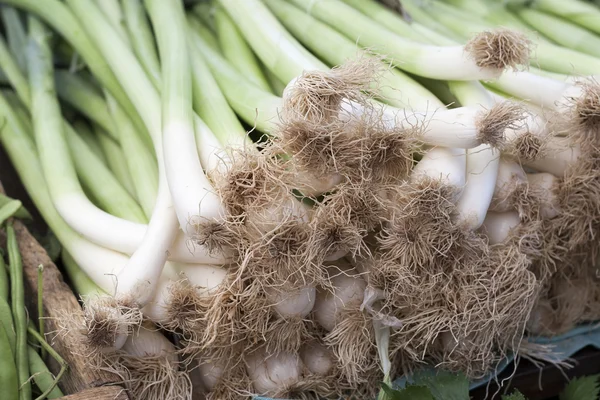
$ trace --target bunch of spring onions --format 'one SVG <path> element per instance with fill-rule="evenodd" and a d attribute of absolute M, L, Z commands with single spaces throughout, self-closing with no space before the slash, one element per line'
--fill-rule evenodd
<path fill-rule="evenodd" d="M 82 314 L 61 321 L 66 334 L 80 334 L 99 368 L 110 368 L 123 376 L 133 399 L 180 399 L 203 393 L 208 399 L 236 399 L 259 395 L 284 398 L 375 397 L 381 384 L 429 364 L 477 379 L 489 373 L 510 353 L 544 357 L 533 345 L 521 346 L 527 335 L 558 335 L 579 322 L 597 320 L 596 235 L 600 227 L 600 177 L 597 166 L 600 126 L 600 88 L 592 76 L 600 71 L 600 55 L 594 53 L 600 9 L 576 0 L 558 8 L 554 1 L 512 2 L 505 9 L 491 0 L 397 1 L 390 8 L 373 0 L 225 0 L 206 1 L 154 0 L 1 0 L 5 35 L 0 42 L 0 68 L 5 85 L 0 95 L 0 112 L 5 122 L 0 139 L 29 194 L 65 250 L 63 266 L 85 303 Z"/>

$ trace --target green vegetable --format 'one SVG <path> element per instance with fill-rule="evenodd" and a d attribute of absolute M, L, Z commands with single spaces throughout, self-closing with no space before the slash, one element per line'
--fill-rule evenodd
<path fill-rule="evenodd" d="M 11 285 L 11 298 L 12 312 L 15 324 L 16 338 L 16 348 L 15 361 L 17 368 L 18 381 L 20 388 L 20 400 L 31 400 L 31 385 L 29 381 L 29 370 L 27 350 L 27 315 L 25 305 L 23 275 L 23 267 L 19 250 L 15 230 L 10 222 L 7 227 L 7 245 L 9 258 Z"/>
<path fill-rule="evenodd" d="M 67 365 L 65 361 L 44 339 L 33 327 L 29 327 L 27 331 L 32 337 L 35 340 L 49 353 L 61 367 L 61 368 L 57 376 L 51 381 L 43 382 L 42 384 L 45 388 L 39 387 L 44 392 L 34 400 L 41 400 L 49 397 L 51 393 L 60 393 L 60 389 L 58 392 L 54 392 L 54 390 L 67 369 Z M 42 367 L 36 364 L 36 368 L 42 368 Z"/>
<path fill-rule="evenodd" d="M 5 330 L 0 326 L 0 388 L 2 395 L 1 394 L 3 400 L 15 400 L 19 399 L 19 388 L 18 383 L 20 382 L 18 377 L 17 370 L 12 354 L 11 348 L 8 336 Z"/>
<path fill-rule="evenodd" d="M 12 216 L 19 219 L 31 219 L 32 217 L 30 213 L 21 205 L 11 216 Z M 5 205 L 10 204 L 15 204 L 18 200 L 11 199 L 11 198 L 7 196 L 0 193 L 0 209 L 2 209 Z M 2 221 L 0 221 L 0 226 L 2 223 Z"/>
<path fill-rule="evenodd" d="M 28 345 L 28 352 L 30 372 L 37 387 L 44 393 L 49 392 L 46 397 L 49 399 L 56 399 L 65 396 L 55 383 L 56 379 L 52 374 L 34 347 Z"/>

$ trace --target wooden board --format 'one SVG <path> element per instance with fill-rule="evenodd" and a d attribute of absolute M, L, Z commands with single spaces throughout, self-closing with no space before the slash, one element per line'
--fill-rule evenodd
<path fill-rule="evenodd" d="M 117 386 L 111 386 L 107 387 L 88 389 L 72 395 L 67 395 L 59 399 L 61 400 L 127 400 L 128 398 L 126 394 L 123 389 Z"/>

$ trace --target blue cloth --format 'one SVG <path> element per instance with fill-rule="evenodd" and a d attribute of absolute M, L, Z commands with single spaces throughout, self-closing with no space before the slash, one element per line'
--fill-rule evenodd
<path fill-rule="evenodd" d="M 529 341 L 534 343 L 551 345 L 551 352 L 548 356 L 557 362 L 564 361 L 585 347 L 590 346 L 600 349 L 600 324 L 580 326 L 562 335 L 550 338 L 544 337 L 528 338 Z M 472 382 L 470 386 L 473 389 L 485 385 L 508 367 L 515 357 L 509 356 L 498 365 L 495 371 L 484 378 L 480 380 Z M 410 377 L 403 376 L 397 379 L 394 383 L 395 386 L 402 387 L 408 382 L 410 382 Z M 262 397 L 256 397 L 255 400 L 282 400 Z"/>

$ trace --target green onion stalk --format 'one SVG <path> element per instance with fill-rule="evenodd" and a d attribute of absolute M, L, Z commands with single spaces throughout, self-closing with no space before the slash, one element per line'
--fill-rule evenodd
<path fill-rule="evenodd" d="M 214 20 L 216 33 L 224 56 L 230 63 L 238 68 L 243 68 L 240 72 L 247 74 L 248 78 L 259 87 L 266 91 L 271 91 L 270 86 L 256 57 L 233 22 L 225 12 L 217 6 L 214 11 Z"/>
<path fill-rule="evenodd" d="M 171 400 L 191 398 L 191 385 L 187 376 L 188 372 L 180 369 L 180 362 L 175 345 L 170 341 L 151 322 L 146 322 L 141 326 L 136 328 L 118 351 L 110 353 L 104 353 L 102 357 L 93 357 L 90 364 L 94 367 L 112 370 L 120 375 L 127 377 L 123 383 L 132 399 L 166 399 Z M 62 259 L 64 268 L 77 293 L 84 299 L 107 295 L 77 264 L 67 251 L 62 251 Z M 69 330 L 68 324 L 71 320 L 62 320 L 63 329 Z M 149 380 L 155 381 L 155 385 L 146 385 Z"/>
<path fill-rule="evenodd" d="M 338 30 L 362 46 L 371 48 L 389 57 L 392 63 L 404 70 L 413 74 L 434 79 L 454 80 L 492 79 L 500 75 L 505 68 L 525 63 L 528 57 L 528 45 L 522 36 L 510 31 L 500 31 L 474 36 L 466 46 L 449 46 L 439 47 L 421 44 L 394 34 L 340 0 L 332 1 L 317 1 L 307 5 L 298 0 L 292 2 L 314 16 Z M 510 45 L 512 52 L 499 52 L 499 47 Z M 350 25 L 347 21 L 354 21 Z M 503 57 L 510 53 L 509 57 Z"/>
<path fill-rule="evenodd" d="M 429 102 L 433 117 L 427 117 L 426 113 L 387 108 L 384 119 L 392 121 L 391 125 L 401 125 L 405 127 L 424 126 L 419 139 L 429 145 L 453 145 L 457 147 L 475 147 L 483 141 L 494 141 L 489 137 L 485 138 L 477 137 L 484 130 L 475 126 L 477 120 L 485 120 L 484 116 L 477 113 L 481 110 L 465 108 L 461 109 L 437 112 L 433 111 L 440 102 L 435 98 Z M 340 54 L 339 58 L 330 58 L 332 63 L 341 61 L 356 54 L 356 50 L 353 44 L 349 41 L 309 16 L 303 16 L 301 11 L 290 5 L 283 4 L 279 2 L 267 2 L 274 9 L 279 9 L 282 19 L 292 27 L 295 19 L 311 23 L 311 30 L 321 28 L 319 32 L 328 34 L 328 38 L 335 40 L 336 46 L 329 40 L 317 43 L 302 32 L 300 24 L 294 29 L 295 33 L 312 41 L 314 46 L 320 46 L 320 54 Z M 222 88 L 237 113 L 247 122 L 268 133 L 274 129 L 269 127 L 268 121 L 277 121 L 277 102 L 283 102 L 274 96 L 262 96 L 257 100 L 258 90 L 251 88 L 253 93 L 243 93 L 239 101 L 233 97 L 233 87 L 227 88 Z M 271 40 L 282 40 L 281 37 L 285 37 L 290 46 L 300 46 L 294 39 L 283 36 L 286 31 L 281 26 L 275 39 L 275 34 Z M 306 69 L 311 68 L 311 59 L 307 59 L 293 68 L 293 73 L 289 75 L 302 73 L 302 66 Z M 255 100 L 251 104 L 258 105 L 257 112 L 244 105 L 244 96 L 253 96 Z M 197 22 L 190 22 L 199 36 L 207 36 L 206 30 Z M 205 40 L 204 51 L 214 53 L 206 56 L 208 62 L 212 62 L 217 56 Z M 416 86 L 413 81 L 412 87 L 407 85 L 407 94 L 416 94 L 425 90 Z M 280 58 L 287 58 L 289 63 L 293 66 L 294 60 L 289 60 L 288 54 L 283 53 L 276 56 Z M 278 45 L 273 43 L 270 51 L 277 52 Z M 457 134 L 448 135 L 448 129 Z M 421 97 L 411 97 L 412 102 Z M 214 68 L 214 73 L 219 74 L 218 68 Z M 266 65 L 271 65 L 275 62 L 270 63 L 263 61 Z M 394 90 L 402 92 L 402 87 Z M 279 105 L 279 110 L 283 109 L 283 105 Z M 494 136 L 494 132 L 490 132 L 490 136 Z M 474 118 L 475 113 L 480 118 Z M 259 46 L 266 47 L 265 43 Z M 359 107 L 352 105 L 354 109 Z"/>
<path fill-rule="evenodd" d="M 176 210 L 185 210 L 180 213 L 181 224 L 183 220 L 182 216 L 184 212 L 197 220 L 210 220 L 222 213 L 219 211 L 211 217 L 207 196 L 213 196 L 220 206 L 220 201 L 212 189 L 203 196 L 199 196 L 199 190 L 207 190 L 206 186 L 190 185 L 189 182 L 198 182 L 197 173 L 202 174 L 202 165 L 208 171 L 214 170 L 214 161 L 207 160 L 208 156 L 213 158 L 226 156 L 219 153 L 222 149 L 221 144 L 216 144 L 205 136 L 213 134 L 192 111 L 191 90 L 192 86 L 188 87 L 185 69 L 181 67 L 180 58 L 182 51 L 186 55 L 185 62 L 189 63 L 187 52 L 187 38 L 180 35 L 174 35 L 164 22 L 167 14 L 176 19 L 181 10 L 177 11 L 177 6 L 161 2 L 147 2 L 146 5 L 158 39 L 158 51 L 167 52 L 163 57 L 162 70 L 163 84 L 171 82 L 174 84 L 165 86 L 161 92 L 173 96 L 171 101 L 161 103 L 168 108 L 163 111 L 168 114 L 169 121 L 173 121 L 172 127 L 162 127 L 171 133 L 163 135 L 162 147 L 166 158 L 167 150 L 172 153 L 172 161 L 166 162 L 167 174 L 167 180 L 175 180 L 169 186 L 170 192 L 177 193 L 178 185 L 184 190 L 180 196 L 172 195 L 178 201 L 174 205 Z M 152 114 L 150 105 L 160 106 L 157 97 L 157 93 L 150 81 L 145 79 L 138 62 L 133 57 L 129 66 L 138 70 L 135 75 L 141 77 L 135 86 L 136 92 L 133 98 L 147 124 L 148 131 L 154 132 L 152 136 L 157 137 L 156 127 L 149 122 L 155 122 L 160 113 Z M 195 266 L 195 275 L 188 269 L 186 275 L 188 282 L 187 292 L 196 292 L 195 288 L 201 286 L 207 288 L 207 292 L 213 287 L 219 285 L 206 285 L 205 280 L 220 276 L 213 271 L 221 270 L 207 265 L 204 269 Z M 175 317 L 182 323 L 189 323 L 180 312 L 172 310 L 178 304 L 189 307 L 189 304 L 175 303 L 170 303 L 168 307 L 162 307 L 160 302 L 148 298 L 145 303 L 152 306 L 146 309 L 147 313 L 153 311 L 157 320 L 169 324 L 169 318 L 163 318 L 165 315 Z M 130 78 L 123 72 L 119 71 L 116 59 L 109 57 L 109 61 L 115 67 L 118 77 L 123 80 L 125 87 L 133 92 L 134 88 L 125 84 Z M 127 44 L 122 41 L 118 44 L 121 56 L 132 57 Z M 151 285 L 159 285 L 159 293 L 169 294 L 173 288 L 167 287 L 160 282 L 152 281 Z M 185 297 L 173 295 L 168 300 L 174 300 L 186 301 Z M 107 34 L 106 30 L 111 28 L 107 25 L 101 24 L 103 35 Z M 170 59 L 170 52 L 174 53 L 170 64 L 163 60 Z M 189 157 L 183 157 L 181 152 L 184 148 Z M 200 125 L 200 138 L 194 138 L 194 133 L 198 133 Z M 115 52 L 115 46 L 113 42 L 110 46 L 110 51 Z M 185 219 L 186 224 L 194 224 L 193 220 Z M 209 207 L 208 214 L 204 214 L 203 207 Z M 194 125 L 196 132 L 191 130 L 190 120 Z M 201 201 L 194 206 L 193 198 Z M 160 165 L 160 154 L 157 150 L 157 156 Z M 202 147 L 189 140 L 196 140 Z M 143 99 L 143 106 L 141 92 L 146 95 Z M 300 205 L 296 200 L 292 199 L 293 203 Z M 72 7 L 82 12 L 76 5 Z M 103 45 L 108 52 L 108 44 Z M 200 206 L 200 216 L 196 210 Z M 186 28 L 183 20 L 182 29 Z M 213 184 L 206 180 L 206 185 Z M 182 174 L 181 170 L 189 172 Z M 187 180 L 181 180 L 187 175 Z M 159 200 L 160 198 L 160 183 L 159 185 Z M 181 329 L 186 326 L 176 326 Z M 144 301 L 137 304 L 144 305 Z M 162 9 L 167 6 L 169 10 Z M 169 131 L 176 128 L 175 132 Z M 155 291 L 149 290 L 149 294 Z M 99 41 L 103 39 L 96 37 Z M 169 173 L 174 176 L 169 177 Z"/>
<path fill-rule="evenodd" d="M 512 95 L 520 100 L 526 100 L 536 105 L 542 105 L 548 110 L 555 110 L 558 115 L 552 115 L 534 108 L 525 116 L 525 122 L 519 130 L 510 130 L 506 132 L 508 144 L 502 149 L 505 154 L 512 155 L 526 163 L 537 162 L 545 157 L 546 151 L 555 139 L 553 135 L 559 135 L 561 130 L 554 122 L 559 121 L 563 124 L 569 121 L 575 126 L 583 126 L 590 123 L 577 117 L 576 110 L 579 104 L 589 104 L 589 99 L 594 97 L 594 85 L 590 83 L 585 83 L 574 85 L 568 82 L 558 80 L 535 73 L 515 70 L 516 71 L 506 71 L 496 80 L 483 82 L 488 87 Z M 451 9 L 445 4 L 432 2 L 426 7 L 427 15 L 419 15 L 419 19 L 432 20 L 439 17 L 438 22 L 448 21 L 448 26 L 459 29 L 464 38 L 474 31 L 485 31 L 490 25 L 472 21 L 467 14 Z M 408 10 L 418 9 L 422 6 L 412 0 L 404 2 Z M 456 22 L 468 19 L 466 28 Z M 384 23 L 388 20 L 381 18 L 377 13 L 378 22 Z M 381 13 L 392 13 L 384 9 Z M 389 19 L 399 16 L 388 15 Z"/>
<path fill-rule="evenodd" d="M 146 219 L 134 200 L 130 205 L 136 209 L 135 213 L 137 217 L 134 221 L 130 222 L 107 213 L 103 213 L 92 205 L 86 198 L 77 181 L 73 166 L 68 166 L 70 159 L 68 149 L 62 148 L 62 156 L 55 159 L 49 158 L 47 168 L 48 173 L 53 175 L 59 183 L 53 186 L 57 188 L 55 196 L 62 198 L 62 204 L 57 202 L 57 206 L 61 213 L 72 226 L 76 227 L 78 231 L 102 245 L 117 250 L 132 253 L 136 251 L 145 234 L 146 227 L 142 222 Z M 78 209 L 93 220 L 97 221 L 99 225 L 91 225 L 76 212 Z M 181 254 L 185 260 L 191 260 L 189 251 L 183 243 Z M 65 168 L 61 173 L 57 173 L 58 169 L 49 166 L 59 162 Z M 55 129 L 62 132 L 62 121 L 58 118 Z M 59 136 L 51 143 L 65 143 Z M 46 78 L 46 85 L 52 85 L 52 79 Z M 30 66 L 38 66 L 39 62 L 30 62 Z M 55 104 L 54 115 L 60 116 Z M 122 232 L 122 237 L 115 237 L 116 232 Z M 40 89 L 40 93 L 53 93 L 46 90 Z M 65 185 L 71 185 L 71 189 L 67 190 Z M 122 213 L 122 207 L 118 211 Z M 108 223 L 109 225 L 102 225 Z"/>
<path fill-rule="evenodd" d="M 101 55 L 85 33 L 82 27 L 66 4 L 59 1 L 40 2 L 29 0 L 7 0 L 4 3 L 24 10 L 40 16 L 51 26 L 64 37 L 72 41 L 71 44 L 77 51 L 82 58 L 87 61 L 91 71 L 99 80 L 101 84 L 109 90 L 122 105 L 138 127 L 143 127 L 142 123 L 132 104 Z M 147 136 L 144 140 L 150 140 Z"/>
<path fill-rule="evenodd" d="M 575 74 L 580 76 L 595 75 L 600 69 L 600 59 L 587 54 L 551 43 L 531 33 L 531 27 L 521 21 L 522 28 L 514 27 L 524 34 L 528 34 L 529 39 L 536 42 L 532 57 L 535 61 L 535 65 L 547 71 L 569 75 Z M 497 13 L 502 16 L 502 11 L 518 20 L 514 14 L 508 12 L 500 3 L 489 3 L 482 0 L 475 0 L 476 3 L 480 3 L 489 8 L 490 13 L 485 15 L 491 19 L 478 17 L 472 13 L 471 9 L 465 10 L 438 1 L 428 2 L 425 9 L 430 17 L 434 18 L 441 24 L 460 34 L 464 41 L 474 32 L 493 29 L 500 25 L 507 25 L 502 21 L 496 22 L 491 18 Z"/>
<path fill-rule="evenodd" d="M 484 137 L 480 134 L 485 130 L 493 136 L 492 132 L 482 126 L 477 128 L 477 120 L 486 120 L 479 110 L 471 108 L 464 108 L 446 111 L 436 111 L 439 102 L 427 104 L 415 104 L 415 99 L 424 98 L 418 95 L 424 90 L 409 78 L 398 73 L 392 72 L 383 76 L 377 84 L 378 88 L 391 88 L 387 95 L 382 94 L 383 100 L 399 97 L 397 93 L 401 93 L 402 98 L 410 100 L 407 111 L 407 103 L 401 108 L 383 107 L 383 118 L 386 124 L 405 126 L 422 127 L 421 138 L 426 144 L 468 148 L 482 143 L 488 143 L 499 146 L 492 137 Z M 274 0 L 266 3 L 286 27 L 310 48 L 332 64 L 338 64 L 342 61 L 356 54 L 355 42 L 344 37 L 325 24 L 289 4 Z M 459 140 L 453 140 L 458 136 L 465 140 L 469 136 L 474 141 L 468 144 Z M 326 41 L 314 40 L 318 36 L 327 37 Z M 306 71 L 310 66 L 308 60 L 303 66 Z M 339 4 L 340 7 L 354 11 L 344 4 Z M 318 31 L 320 35 L 313 35 L 308 32 Z M 332 4 L 337 2 L 326 2 L 328 8 Z M 474 139 L 470 134 L 481 135 Z M 458 134 L 459 126 L 465 128 Z M 312 8 L 309 13 L 317 15 Z M 353 112 L 358 107 L 352 105 Z M 326 4 L 321 1 L 315 5 Z M 456 127 L 456 135 L 447 133 L 453 133 Z M 361 19 L 367 17 L 360 15 Z M 487 122 L 481 122 L 487 126 Z M 310 25 L 310 29 L 305 28 Z"/>
<path fill-rule="evenodd" d="M 531 2 L 527 2 L 527 6 L 544 12 L 546 13 L 555 15 L 578 25 L 596 33 L 600 34 L 600 10 L 593 5 L 580 0 L 575 0 L 567 2 L 562 2 L 559 0 L 536 0 Z"/>
<path fill-rule="evenodd" d="M 72 149 L 75 155 L 76 165 L 79 164 L 80 171 L 88 171 L 83 175 L 84 179 L 95 193 L 111 193 L 110 187 L 118 187 L 118 183 L 112 177 L 112 184 L 110 180 L 103 180 L 101 176 L 111 177 L 110 171 L 106 170 L 100 161 L 95 159 L 95 156 L 88 150 L 85 154 L 86 147 L 84 141 L 75 142 L 80 146 Z M 110 262 L 104 257 L 97 257 L 99 265 L 104 264 L 104 270 L 97 265 L 94 261 L 82 259 L 84 252 L 76 249 L 81 248 L 91 247 L 90 254 L 99 253 L 103 252 L 99 250 L 94 252 L 94 248 L 91 244 L 82 240 L 83 244 L 73 244 L 74 250 L 69 249 L 73 255 L 77 257 L 79 263 L 87 267 L 92 266 L 94 269 L 86 269 L 94 278 L 94 280 L 101 283 L 105 290 L 110 291 L 114 289 L 114 281 L 106 276 L 121 267 L 122 267 L 124 259 L 120 262 Z M 32 70 L 33 87 L 41 87 L 47 89 L 51 82 L 52 75 L 44 75 L 41 61 L 37 62 L 30 62 L 30 67 Z M 113 197 L 109 196 L 105 200 L 113 207 L 120 210 L 124 218 L 136 219 L 144 221 L 145 217 L 137 212 L 128 210 L 135 210 L 135 208 L 122 207 L 124 205 L 114 201 L 118 199 L 118 196 Z M 70 236 L 68 231 L 56 221 L 53 225 L 57 226 L 57 230 L 67 231 L 62 237 L 61 242 L 67 247 L 70 243 L 74 241 Z M 51 96 L 52 90 L 40 90 L 37 94 L 43 98 L 37 102 L 38 105 L 41 101 L 48 103 L 52 101 L 48 96 Z M 64 146 L 64 140 L 57 137 L 53 145 L 55 149 L 60 145 Z M 180 272 L 190 268 L 190 265 L 184 264 L 177 269 Z M 17 125 L 19 121 L 15 121 L 16 126 L 15 129 L 24 132 L 25 128 L 21 125 Z M 72 174 L 72 166 L 70 167 L 63 161 L 61 165 L 67 165 L 63 167 Z M 115 347 L 119 347 L 122 343 L 122 339 L 115 339 Z M 35 49 L 30 48 L 32 58 L 35 54 Z M 53 129 L 58 129 L 59 122 L 55 122 Z M 47 150 L 51 154 L 52 146 L 46 146 Z M 76 161 L 80 159 L 78 156 L 84 157 L 80 164 Z M 15 150 L 17 154 L 23 151 L 23 148 Z M 54 115 L 49 115 L 49 120 L 53 120 Z M 89 172 L 90 178 L 86 181 L 87 173 Z M 189 254 L 189 251 L 184 244 L 185 251 Z M 72 129 L 67 129 L 65 132 L 73 132 Z M 178 273 L 174 272 L 170 276 L 172 277 Z M 76 134 L 72 133 L 73 137 L 78 138 Z M 109 257 L 110 259 L 110 251 L 106 250 Z M 6 145 L 7 149 L 11 149 L 9 145 Z M 54 175 L 52 179 L 57 179 Z M 157 299 L 156 303 L 161 303 Z M 106 262 L 102 262 L 103 258 Z M 49 132 L 45 129 L 44 132 Z M 31 61 L 37 61 L 36 59 Z M 63 146 L 63 152 L 65 151 Z"/>
<path fill-rule="evenodd" d="M 79 216 L 70 218 L 70 223 L 77 228 L 79 232 L 89 237 L 93 237 L 95 242 L 116 250 L 131 254 L 137 249 L 145 234 L 146 226 L 138 223 L 133 223 L 117 218 L 97 212 L 96 209 L 90 207 L 85 198 L 80 196 L 78 201 L 82 201 L 93 212 L 88 217 L 94 216 L 102 218 L 99 224 L 103 224 L 108 221 L 116 224 L 108 231 L 95 227 L 91 224 L 86 223 Z M 218 262 L 219 257 L 211 257 L 208 253 L 203 251 L 201 246 L 191 247 L 187 245 L 187 240 L 181 233 L 178 237 L 170 252 L 170 257 L 186 262 L 202 261 L 212 263 L 213 261 Z M 66 131 L 68 137 L 72 137 L 76 140 L 80 138 L 67 126 Z M 113 211 L 119 216 L 119 208 Z M 65 213 L 69 211 L 68 207 L 63 209 Z M 106 192 L 101 198 L 109 196 Z M 72 153 L 79 157 L 79 155 L 76 151 Z M 138 212 L 137 215 L 144 215 Z"/>
<path fill-rule="evenodd" d="M 574 85 L 559 77 L 536 73 L 517 72 L 513 73 L 507 72 L 495 82 L 485 82 L 488 86 L 499 92 L 509 93 L 520 99 L 530 101 L 541 114 L 550 110 L 547 124 L 551 126 L 550 136 L 546 139 L 544 155 L 532 160 L 523 159 L 524 164 L 539 172 L 526 175 L 522 172 L 526 196 L 518 201 L 519 211 L 489 212 L 483 225 L 485 231 L 491 232 L 489 236 L 493 242 L 506 241 L 510 236 L 508 227 L 526 238 L 527 222 L 533 225 L 542 221 L 545 241 L 541 254 L 539 248 L 530 247 L 526 244 L 520 248 L 535 261 L 532 268 L 540 279 L 546 279 L 559 268 L 564 271 L 565 266 L 563 261 L 570 251 L 578 246 L 585 246 L 591 238 L 590 218 L 595 219 L 595 212 L 589 212 L 586 217 L 579 211 L 583 209 L 594 210 L 597 190 L 594 161 L 597 150 L 597 122 L 594 118 L 598 95 L 598 84 L 584 80 Z M 463 20 L 472 21 L 467 11 L 453 9 L 442 3 L 430 3 L 429 14 L 457 31 L 476 30 L 483 29 L 484 23 L 478 27 L 470 22 L 468 28 L 462 25 Z M 539 24 L 534 19 L 545 17 L 531 10 L 522 10 L 518 12 L 523 19 L 532 25 Z M 559 54 L 567 54 L 573 50 L 554 46 L 557 61 L 561 61 Z M 543 42 L 537 50 L 548 55 L 552 48 Z M 532 198 L 537 204 L 533 216 L 527 213 Z M 586 55 L 575 53 L 575 70 L 580 59 L 586 59 Z M 553 64 L 539 62 L 543 68 L 554 69 Z M 569 240 L 557 239 L 564 234 Z M 573 26 L 563 26 L 563 28 L 573 30 Z M 498 178 L 497 188 L 503 183 Z M 503 230 L 498 229 L 500 225 L 505 226 Z M 520 244 L 527 243 L 525 238 Z"/>
<path fill-rule="evenodd" d="M 598 121 L 593 116 L 598 114 L 596 98 L 600 92 L 599 85 L 592 79 L 586 79 L 585 75 L 592 75 L 600 69 L 599 59 L 580 53 L 570 54 L 573 50 L 556 46 L 547 46 L 540 41 L 535 51 L 534 56 L 537 63 L 541 68 L 566 74 L 577 73 L 585 77 L 574 81 L 563 81 L 525 71 L 506 71 L 498 80 L 485 82 L 487 86 L 551 111 L 535 117 L 539 120 L 528 125 L 533 126 L 547 126 L 551 133 L 542 134 L 548 142 L 557 141 L 552 135 L 563 136 L 568 133 L 582 141 L 590 143 L 595 141 L 595 132 Z M 492 25 L 488 23 L 473 22 L 468 13 L 439 2 L 431 2 L 428 6 L 427 10 L 430 17 L 460 33 L 465 37 L 471 32 L 489 29 Z M 538 162 L 535 158 L 524 162 Z M 552 63 L 546 62 L 546 58 L 552 59 Z M 557 143 L 551 144 L 547 146 L 557 147 Z M 549 123 L 543 123 L 546 118 Z M 413 4 L 411 0 L 406 4 Z M 414 4 L 410 7 L 419 7 Z"/>
<path fill-rule="evenodd" d="M 187 118 L 192 118 L 191 107 L 191 98 L 185 96 L 185 90 L 177 78 L 173 86 L 165 87 L 165 93 L 172 93 L 173 104 L 165 103 L 165 126 L 161 122 L 161 102 L 158 94 L 137 60 L 126 44 L 112 29 L 109 24 L 99 13 L 94 4 L 83 4 L 79 2 L 71 2 L 71 7 L 82 20 L 116 73 L 119 79 L 130 95 L 147 128 L 154 140 L 159 169 L 159 182 L 158 195 L 147 235 L 136 253 L 143 257 L 131 260 L 137 265 L 145 265 L 144 270 L 146 274 L 151 274 L 151 278 L 143 280 L 150 283 L 151 287 L 143 293 L 136 292 L 136 304 L 141 307 L 151 301 L 170 247 L 178 230 L 176 214 L 179 214 L 182 227 L 187 228 L 189 218 L 197 217 L 199 212 L 209 220 L 220 215 L 220 202 L 211 188 L 210 183 L 203 175 L 194 141 L 194 131 Z M 152 14 L 163 14 L 177 16 L 177 5 L 156 3 L 147 4 L 153 17 L 158 17 Z M 159 48 L 162 39 L 173 40 L 185 53 L 187 59 L 186 43 L 181 44 L 181 35 L 174 31 L 171 39 L 164 27 L 155 26 L 159 40 Z M 179 175 L 190 176 L 190 180 L 181 181 L 182 176 L 175 176 L 173 165 L 164 162 L 163 155 L 173 157 L 177 148 L 185 147 L 184 153 L 178 155 L 172 163 L 185 161 L 178 169 Z M 172 67 L 167 68 L 164 59 L 162 72 L 165 76 L 163 84 L 178 76 L 172 59 Z M 128 281 L 132 285 L 124 291 L 135 291 L 140 275 L 132 268 L 123 272 L 132 275 Z M 173 213 L 170 191 L 180 196 L 172 195 L 177 201 L 175 208 L 177 212 Z M 163 136 L 162 129 L 169 132 L 177 127 L 173 134 Z M 174 180 L 173 185 L 166 186 L 170 176 Z M 160 16 L 154 24 L 160 23 Z M 164 32 L 167 38 L 161 39 Z M 187 168 L 185 163 L 192 163 Z M 183 187 L 178 188 L 176 182 Z M 168 8 L 163 11 L 160 7 Z M 187 154 L 187 158 L 181 155 Z"/>

